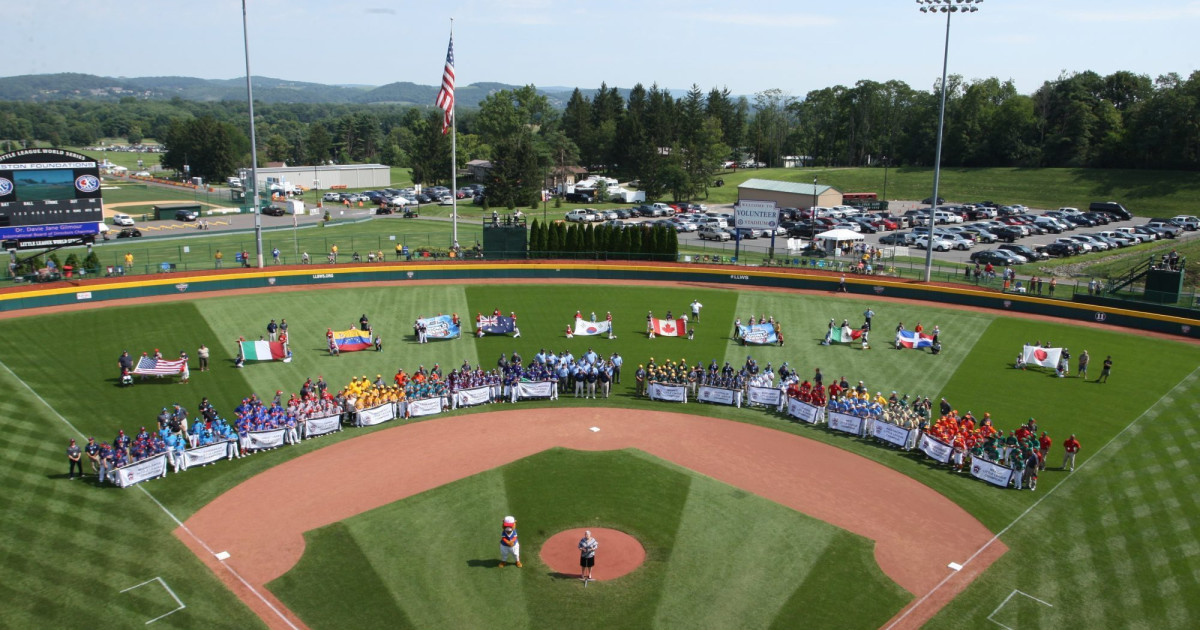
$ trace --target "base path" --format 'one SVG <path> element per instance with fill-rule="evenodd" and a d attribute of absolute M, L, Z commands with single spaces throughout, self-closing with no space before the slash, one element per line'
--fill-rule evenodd
<path fill-rule="evenodd" d="M 589 529 L 580 528 L 563 531 L 553 535 L 543 543 L 538 556 L 547 567 L 564 576 L 577 577 L 580 573 L 581 556 L 578 546 L 586 531 L 590 531 L 600 545 L 594 557 L 595 563 L 592 577 L 592 581 L 603 581 L 615 579 L 631 573 L 644 563 L 646 555 L 645 549 L 636 538 L 618 530 L 594 527 Z"/>
<path fill-rule="evenodd" d="M 961 564 L 992 539 L 992 533 L 961 507 L 914 479 L 861 456 L 803 437 L 745 423 L 678 413 L 586 408 L 499 411 L 416 423 L 343 441 L 285 462 L 237 485 L 195 513 L 175 534 L 272 628 L 303 627 L 303 623 L 267 591 L 264 585 L 288 571 L 300 560 L 305 548 L 303 533 L 554 447 L 588 450 L 636 448 L 876 541 L 875 560 L 891 579 L 913 594 L 925 594 L 945 580 L 940 589 L 904 617 L 900 627 L 919 627 L 1007 549 L 997 540 L 958 574 L 947 567 L 952 562 Z M 389 466 L 373 466 L 371 475 L 351 474 L 371 462 L 389 461 Z M 211 553 L 229 552 L 230 558 L 220 562 Z"/>

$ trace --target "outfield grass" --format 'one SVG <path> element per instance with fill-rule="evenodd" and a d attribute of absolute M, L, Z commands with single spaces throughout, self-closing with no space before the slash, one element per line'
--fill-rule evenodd
<path fill-rule="evenodd" d="M 877 627 L 911 598 L 873 565 L 871 541 L 636 451 L 582 452 L 554 449 L 308 533 L 305 553 L 298 565 L 269 587 L 312 627 L 582 627 L 586 628 L 707 626 L 712 627 L 812 627 L 836 620 L 839 627 Z M 584 589 L 575 578 L 550 571 L 537 556 L 540 544 L 556 532 L 576 527 L 611 527 L 634 535 L 647 551 L 646 562 L 632 574 Z M 498 517 L 516 513 L 522 544 L 523 569 L 498 567 Z M 358 601 L 357 591 L 370 587 L 369 606 L 324 605 L 328 599 Z M 854 605 L 853 618 L 845 616 L 846 605 Z M 602 553 L 597 572 L 604 573 Z"/>
<path fill-rule="evenodd" d="M 0 588 L 0 605 L 14 611 L 40 601 L 14 625 L 74 620 L 81 611 L 102 607 L 105 621 L 135 626 L 150 618 L 118 599 L 118 590 L 161 574 L 189 605 L 172 624 L 245 626 L 250 616 L 166 533 L 174 526 L 139 490 L 104 491 L 60 478 L 69 430 L 35 395 L 85 433 L 111 440 L 117 429 L 149 425 L 159 409 L 176 401 L 193 409 L 202 395 L 227 412 L 250 392 L 296 391 L 304 377 L 322 375 L 335 387 L 351 378 L 440 362 L 445 368 L 469 359 L 491 367 L 499 354 L 519 350 L 528 360 L 539 348 L 622 353 L 627 369 L 612 398 L 588 405 L 662 410 L 663 405 L 632 397 L 632 370 L 647 358 L 742 363 L 748 353 L 777 366 L 786 359 L 806 377 L 818 365 L 827 376 L 865 380 L 870 389 L 948 398 L 959 410 L 989 411 L 1004 430 L 1032 416 L 1056 439 L 1051 461 L 1061 457 L 1061 442 L 1070 432 L 1080 435 L 1083 462 L 1146 409 L 1155 410 L 1100 458 L 1072 475 L 1049 469 L 1036 493 L 1001 490 L 868 441 L 796 424 L 763 410 L 688 404 L 686 411 L 758 424 L 839 446 L 912 476 L 961 505 L 997 532 L 1062 483 L 1062 487 L 1001 539 L 1014 551 L 937 621 L 988 625 L 986 617 L 1011 589 L 1045 584 L 1055 606 L 1052 620 L 1113 618 L 1112 626 L 1127 627 L 1151 618 L 1161 627 L 1192 627 L 1200 616 L 1200 593 L 1194 579 L 1200 547 L 1184 525 L 1196 522 L 1195 479 L 1187 465 L 1199 443 L 1190 424 L 1200 386 L 1194 377 L 1172 391 L 1200 362 L 1200 349 L 1188 344 L 1063 324 L 1011 319 L 929 305 L 851 300 L 837 296 L 727 291 L 693 287 L 541 286 L 491 284 L 429 287 L 341 288 L 255 296 L 214 297 L 174 304 L 101 309 L 0 321 L 0 376 L 10 393 L 0 410 L 0 423 L 12 438 L 0 448 L 7 460 L 30 464 L 9 471 L 10 508 L 0 519 L 15 534 L 0 542 L 0 553 L 21 575 Z M 384 426 L 337 435 L 148 483 L 145 488 L 180 518 L 185 518 L 214 497 L 261 470 L 334 442 L 390 427 Z M 128 390 L 114 386 L 119 351 L 194 351 L 201 341 L 213 349 L 212 372 L 193 371 L 192 385 L 153 379 Z M 518 312 L 523 337 L 467 338 L 418 346 L 407 341 L 415 315 L 456 312 L 465 319 L 495 309 Z M 1007 367 L 1023 343 L 1038 340 L 1092 353 L 1094 370 L 1107 353 L 1117 359 L 1111 384 L 1100 385 Z M 292 327 L 294 363 L 253 364 L 240 371 L 228 366 L 234 338 L 265 333 L 266 320 L 286 317 Z M 350 327 L 364 311 L 385 340 L 386 350 L 327 357 L 322 350 L 325 327 Z M 705 305 L 695 340 L 643 337 L 646 310 L 683 312 L 694 298 Z M 857 323 L 868 303 L 876 310 L 876 350 L 816 345 L 829 318 Z M 746 349 L 728 339 L 734 316 L 773 315 L 782 321 L 787 346 Z M 945 351 L 940 355 L 884 349 L 897 320 L 912 324 L 941 325 Z M 562 338 L 575 310 L 613 312 L 618 339 Z M 63 577 L 60 570 L 86 551 L 89 570 Z M 99 585 L 90 568 L 110 569 L 122 584 Z M 572 399 L 522 404 L 532 407 L 566 407 Z M 1031 564 L 1048 568 L 1033 582 L 1023 576 Z M 149 541 L 157 545 L 150 555 L 128 553 Z M 1145 593 L 1146 584 L 1164 584 L 1161 597 Z M 786 605 L 809 606 L 802 598 Z"/>

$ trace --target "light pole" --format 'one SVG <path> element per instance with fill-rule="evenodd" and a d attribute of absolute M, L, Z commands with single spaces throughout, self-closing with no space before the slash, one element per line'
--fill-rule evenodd
<path fill-rule="evenodd" d="M 880 201 L 887 201 L 888 171 L 889 164 L 887 156 L 883 156 L 881 159 L 885 170 L 885 175 L 883 193 L 883 199 Z"/>
<path fill-rule="evenodd" d="M 264 268 L 264 262 L 262 242 L 261 212 L 257 179 L 257 154 L 251 76 L 248 43 L 248 33 L 246 9 L 246 0 L 242 0 L 244 49 L 245 53 L 247 98 L 250 128 L 251 158 L 252 201 L 253 207 L 257 262 L 257 268 Z"/>
<path fill-rule="evenodd" d="M 921 12 L 935 15 L 939 12 L 946 14 L 946 27 L 938 128 L 936 149 L 933 193 L 929 210 L 929 214 L 925 274 L 925 281 L 930 282 L 932 273 L 932 258 L 934 238 L 935 210 L 938 204 L 938 195 L 946 99 L 947 95 L 947 73 L 951 15 L 958 12 L 973 13 L 978 11 L 978 5 L 984 0 L 916 0 Z"/>

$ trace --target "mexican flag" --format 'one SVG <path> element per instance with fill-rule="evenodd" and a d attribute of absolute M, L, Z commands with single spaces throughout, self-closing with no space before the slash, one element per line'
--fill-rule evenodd
<path fill-rule="evenodd" d="M 848 326 L 844 327 L 835 327 L 831 332 L 831 342 L 851 342 L 860 338 L 862 333 L 861 330 L 853 329 Z"/>
<path fill-rule="evenodd" d="M 247 361 L 265 361 L 280 360 L 286 362 L 292 361 L 287 352 L 286 345 L 282 342 L 260 341 L 244 341 L 240 342 L 242 357 Z"/>
<path fill-rule="evenodd" d="M 656 336 L 668 336 L 670 337 L 686 335 L 687 331 L 686 321 L 682 318 L 674 319 L 662 319 L 652 318 L 652 327 L 653 331 Z"/>
<path fill-rule="evenodd" d="M 1031 366 L 1035 365 L 1049 368 L 1056 369 L 1060 360 L 1062 348 L 1046 348 L 1037 346 L 1027 345 L 1024 346 L 1022 355 L 1026 364 Z"/>

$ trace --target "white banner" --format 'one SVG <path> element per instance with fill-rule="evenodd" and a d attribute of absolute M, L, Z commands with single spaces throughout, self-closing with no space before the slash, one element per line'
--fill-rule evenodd
<path fill-rule="evenodd" d="M 919 449 L 931 458 L 942 463 L 949 463 L 953 450 L 951 446 L 924 433 L 921 438 L 919 444 Z"/>
<path fill-rule="evenodd" d="M 816 424 L 822 420 L 824 408 L 807 403 L 794 398 L 789 398 L 787 414 L 809 424 Z"/>
<path fill-rule="evenodd" d="M 144 460 L 116 469 L 110 473 L 112 479 L 118 486 L 123 488 L 151 479 L 165 475 L 167 470 L 167 464 L 166 453 L 161 453 Z"/>
<path fill-rule="evenodd" d="M 463 389 L 459 390 L 453 394 L 454 408 L 484 404 L 491 402 L 491 386 L 483 386 L 469 389 Z"/>
<path fill-rule="evenodd" d="M 578 336 L 588 336 L 605 334 L 609 334 L 611 330 L 611 322 L 607 321 L 592 322 L 577 318 L 574 322 L 574 328 L 573 335 Z"/>
<path fill-rule="evenodd" d="M 779 223 L 779 215 L 775 201 L 755 200 L 741 200 L 734 206 L 735 222 L 729 227 L 750 228 L 773 231 Z"/>
<path fill-rule="evenodd" d="M 305 437 L 314 437 L 330 433 L 341 430 L 341 414 L 309 419 L 305 423 Z"/>
<path fill-rule="evenodd" d="M 1012 477 L 1013 471 L 1006 467 L 981 459 L 972 459 L 971 468 L 971 472 L 972 476 L 1001 487 L 1008 487 Z"/>
<path fill-rule="evenodd" d="M 863 435 L 864 418 L 832 411 L 828 413 L 828 426 L 835 430 L 850 433 L 859 436 Z"/>
<path fill-rule="evenodd" d="M 396 415 L 395 405 L 389 402 L 372 408 L 359 410 L 356 415 L 357 420 L 356 426 L 371 426 L 395 419 Z"/>
<path fill-rule="evenodd" d="M 701 386 L 698 391 L 697 398 L 698 401 L 728 405 L 736 405 L 740 407 L 741 397 L 741 392 L 736 390 L 726 388 L 707 386 Z"/>
<path fill-rule="evenodd" d="M 782 403 L 783 397 L 783 393 L 779 388 L 765 387 L 758 387 L 750 386 L 748 398 L 750 404 L 756 404 L 777 407 Z"/>
<path fill-rule="evenodd" d="M 1023 360 L 1030 366 L 1034 365 L 1056 369 L 1060 360 L 1062 348 L 1047 348 L 1036 346 L 1025 345 L 1022 352 Z"/>
<path fill-rule="evenodd" d="M 203 465 L 217 461 L 229 455 L 229 441 L 221 442 L 184 450 L 184 461 L 187 467 L 199 465 Z"/>
<path fill-rule="evenodd" d="M 648 395 L 651 400 L 661 400 L 666 401 L 687 403 L 687 389 L 685 385 L 678 385 L 658 383 L 650 383 L 648 386 Z"/>
<path fill-rule="evenodd" d="M 248 432 L 249 444 L 249 448 L 254 449 L 258 449 L 273 448 L 283 446 L 286 432 L 286 428 L 280 428 L 262 431 L 252 431 Z"/>
<path fill-rule="evenodd" d="M 517 383 L 515 398 L 519 399 L 532 398 L 556 398 L 556 383 L 552 381 L 528 382 L 521 381 Z"/>
<path fill-rule="evenodd" d="M 407 414 L 411 417 L 418 417 L 440 413 L 442 411 L 443 401 L 442 397 L 434 397 L 418 400 L 411 400 L 407 402 Z"/>
<path fill-rule="evenodd" d="M 903 448 L 908 448 L 912 438 L 918 429 L 908 429 L 880 420 L 873 423 L 871 434 L 876 438 Z"/>

